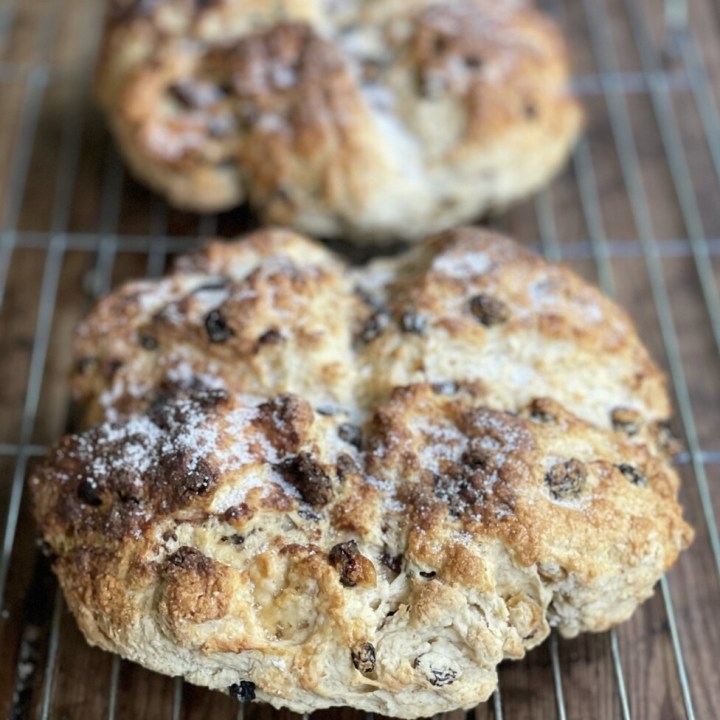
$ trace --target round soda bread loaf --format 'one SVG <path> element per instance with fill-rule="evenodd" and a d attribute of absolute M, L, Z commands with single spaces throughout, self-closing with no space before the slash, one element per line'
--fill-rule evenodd
<path fill-rule="evenodd" d="M 671 467 L 666 384 L 623 311 L 564 267 L 549 265 L 508 239 L 475 229 L 460 229 L 429 239 L 405 255 L 353 270 L 323 247 L 288 231 L 266 230 L 235 243 L 213 243 L 181 260 L 165 280 L 131 282 L 102 300 L 77 333 L 74 389 L 88 409 L 89 430 L 63 439 L 31 478 L 34 509 L 66 598 L 88 641 L 156 670 L 231 693 L 241 701 L 257 699 L 303 712 L 342 704 L 408 719 L 476 704 L 493 693 L 499 661 L 522 657 L 555 627 L 565 636 L 606 629 L 628 617 L 693 538 L 677 501 L 678 479 Z"/>
<path fill-rule="evenodd" d="M 264 221 L 295 227 L 312 234 L 372 242 L 419 238 L 475 218 L 486 209 L 500 207 L 540 187 L 561 166 L 582 124 L 580 107 L 569 93 L 566 49 L 557 28 L 526 0 L 281 0 L 274 2 L 239 0 L 116 0 L 111 4 L 97 84 L 99 97 L 131 170 L 176 206 L 199 211 L 218 211 L 249 202 Z"/>

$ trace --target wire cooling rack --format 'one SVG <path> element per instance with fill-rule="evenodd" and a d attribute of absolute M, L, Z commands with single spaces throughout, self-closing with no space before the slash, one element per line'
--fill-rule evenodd
<path fill-rule="evenodd" d="M 715 667 L 720 649 L 720 552 L 715 507 L 720 501 L 720 304 L 718 292 L 720 261 L 720 119 L 716 102 L 720 79 L 720 7 L 716 1 L 638 0 L 545 0 L 546 9 L 560 20 L 571 44 L 576 89 L 587 109 L 588 127 L 565 174 L 537 196 L 492 223 L 556 260 L 563 260 L 622 302 L 634 316 L 644 340 L 669 373 L 677 409 L 677 428 L 685 438 L 687 451 L 679 457 L 683 505 L 698 534 L 695 544 L 632 619 L 612 632 L 565 641 L 555 636 L 521 662 L 501 666 L 499 690 L 489 702 L 472 711 L 447 714 L 451 720 L 657 718 L 716 718 L 720 707 L 720 678 Z M 128 277 L 161 275 L 169 257 L 209 235 L 231 236 L 251 226 L 244 212 L 201 218 L 172 211 L 127 177 L 89 97 L 103 4 L 97 0 L 0 0 L 0 459 L 0 603 L 0 711 L 5 717 L 68 720 L 138 718 L 293 718 L 262 706 L 236 706 L 227 698 L 149 672 L 85 645 L 65 607 L 46 561 L 38 551 L 23 487 L 27 470 L 66 426 L 70 334 L 94 298 Z M 351 710 L 317 712 L 312 718 L 364 718 Z"/>

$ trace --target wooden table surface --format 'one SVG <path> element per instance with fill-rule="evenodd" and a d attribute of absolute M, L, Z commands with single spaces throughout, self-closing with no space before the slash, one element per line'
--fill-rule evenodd
<path fill-rule="evenodd" d="M 654 356 L 671 374 L 678 414 L 676 425 L 689 447 L 679 466 L 684 482 L 680 496 L 698 538 L 653 597 L 613 635 L 606 633 L 543 645 L 524 660 L 501 667 L 502 717 L 515 720 L 563 717 L 592 720 L 627 717 L 651 720 L 687 717 L 690 704 L 697 719 L 720 718 L 720 586 L 715 519 L 720 503 L 720 226 L 720 130 L 716 102 L 720 93 L 720 4 L 715 0 L 690 0 L 689 31 L 665 34 L 661 0 L 552 0 L 544 3 L 561 21 L 570 40 L 577 85 L 588 113 L 588 128 L 569 169 L 548 190 L 491 222 L 604 287 L 629 309 Z M 17 718 L 94 719 L 235 718 L 239 708 L 227 697 L 156 675 L 86 645 L 61 601 L 46 560 L 39 554 L 23 484 L 27 469 L 67 425 L 71 332 L 96 295 L 132 276 L 161 274 L 171 254 L 213 232 L 230 237 L 252 223 L 246 212 L 201 218 L 172 211 L 125 175 L 89 94 L 103 3 L 99 0 L 0 0 L 0 533 L 4 549 L 0 574 L 0 715 Z M 245 719 L 291 717 L 259 705 L 244 708 Z M 479 720 L 499 717 L 492 701 L 468 715 Z M 315 718 L 361 718 L 359 714 L 340 710 L 315 714 Z"/>

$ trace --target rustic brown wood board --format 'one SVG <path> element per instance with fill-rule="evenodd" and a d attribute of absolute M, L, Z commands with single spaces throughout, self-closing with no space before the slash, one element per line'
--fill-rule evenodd
<path fill-rule="evenodd" d="M 720 716 L 720 580 L 716 522 L 720 501 L 720 130 L 716 104 L 720 93 L 720 4 L 715 0 L 690 0 L 688 26 L 667 34 L 661 0 L 548 0 L 543 4 L 560 19 L 570 41 L 577 85 L 588 113 L 588 129 L 567 171 L 549 189 L 491 223 L 604 287 L 629 309 L 651 351 L 672 377 L 678 411 L 676 425 L 688 448 L 679 465 L 683 477 L 682 500 L 698 538 L 650 600 L 616 632 L 548 642 L 521 661 L 500 667 L 500 695 L 471 713 L 450 713 L 447 720 L 487 720 L 715 718 Z M 0 715 L 12 718 L 193 720 L 240 717 L 250 720 L 297 717 L 261 706 L 238 707 L 230 698 L 151 673 L 86 645 L 63 604 L 46 560 L 40 555 L 24 489 L 26 472 L 69 423 L 67 378 L 72 330 L 97 295 L 129 277 L 161 274 L 171 256 L 210 234 L 232 237 L 253 224 L 244 211 L 202 218 L 173 211 L 126 176 L 89 95 L 103 5 L 101 0 L 0 0 L 0 537 L 4 546 L 0 569 Z M 364 718 L 348 709 L 315 713 L 312 718 Z"/>

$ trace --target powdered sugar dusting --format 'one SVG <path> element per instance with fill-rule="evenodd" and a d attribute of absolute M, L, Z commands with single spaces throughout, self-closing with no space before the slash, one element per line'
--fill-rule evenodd
<path fill-rule="evenodd" d="M 181 388 L 186 389 L 201 387 L 207 389 L 225 389 L 225 383 L 220 375 L 220 370 L 216 363 L 205 363 L 207 372 L 199 372 L 187 360 L 177 357 L 170 359 L 171 364 L 165 375 L 169 381 Z"/>
<path fill-rule="evenodd" d="M 194 498 L 213 490 L 211 504 L 217 513 L 244 502 L 250 491 L 260 488 L 262 496 L 278 490 L 288 498 L 300 499 L 299 491 L 284 479 L 274 466 L 283 459 L 267 433 L 273 429 L 263 424 L 260 412 L 262 398 L 240 397 L 228 408 L 228 395 L 219 389 L 195 389 L 188 397 L 178 397 L 168 400 L 160 396 L 150 404 L 147 413 L 130 416 L 119 421 L 108 421 L 68 440 L 67 447 L 56 450 L 56 478 L 70 485 L 72 495 L 79 497 L 80 507 L 100 508 L 92 515 L 94 523 L 110 525 L 115 532 L 138 534 L 144 524 L 172 510 L 194 505 Z"/>
<path fill-rule="evenodd" d="M 176 281 L 172 278 L 166 278 L 158 281 L 144 281 L 138 284 L 140 291 L 137 295 L 137 301 L 140 312 L 144 315 L 148 315 L 153 313 L 177 295 Z"/>
<path fill-rule="evenodd" d="M 482 275 L 487 272 L 492 268 L 493 264 L 488 255 L 482 252 L 469 252 L 462 254 L 441 254 L 436 257 L 432 265 L 432 270 L 448 277 L 456 279 L 466 279 Z"/>
<path fill-rule="evenodd" d="M 438 472 L 443 461 L 456 461 L 466 440 L 465 436 L 454 426 L 449 424 L 441 424 L 431 418 L 422 418 L 421 420 L 413 424 L 413 429 L 422 434 L 423 439 L 420 445 L 419 455 L 423 468 L 434 472 Z"/>
<path fill-rule="evenodd" d="M 131 381 L 120 375 L 116 375 L 112 384 L 104 391 L 99 395 L 98 400 L 100 406 L 102 407 L 105 418 L 110 422 L 114 422 L 120 419 L 123 415 L 119 408 L 121 402 L 124 404 L 133 404 L 141 401 L 147 398 L 153 392 L 153 385 L 149 382 L 139 382 Z"/>
<path fill-rule="evenodd" d="M 529 296 L 533 313 L 554 312 L 561 312 L 568 317 L 572 317 L 568 311 L 572 308 L 579 314 L 583 322 L 595 324 L 605 321 L 605 314 L 596 297 L 592 296 L 588 293 L 570 293 L 567 285 L 559 279 L 552 279 L 544 278 L 531 284 L 528 289 Z"/>
<path fill-rule="evenodd" d="M 142 475 L 148 472 L 153 462 L 152 448 L 157 442 L 162 432 L 146 416 L 133 416 L 122 424 L 107 422 L 101 425 L 91 435 L 78 435 L 78 443 L 74 455 L 79 459 L 90 457 L 88 481 L 97 483 L 105 477 L 115 472 L 129 470 L 133 471 L 133 483 L 141 482 Z M 118 454 L 115 450 L 121 444 L 123 453 Z"/>
<path fill-rule="evenodd" d="M 211 282 L 197 288 L 193 293 L 194 300 L 201 305 L 201 311 L 206 312 L 218 307 L 227 300 L 230 294 L 230 290 L 229 286 L 215 285 Z"/>

